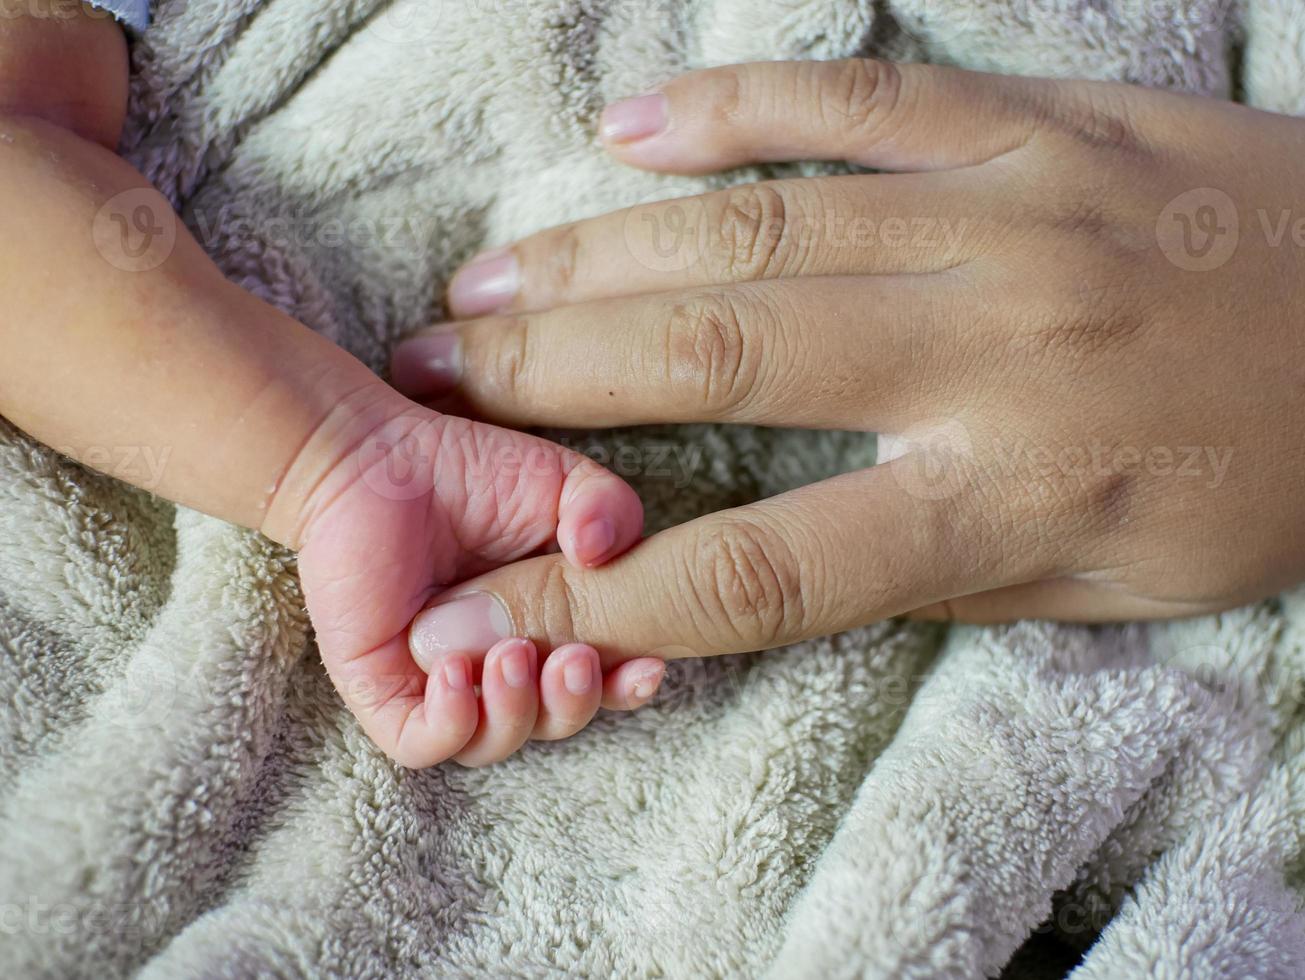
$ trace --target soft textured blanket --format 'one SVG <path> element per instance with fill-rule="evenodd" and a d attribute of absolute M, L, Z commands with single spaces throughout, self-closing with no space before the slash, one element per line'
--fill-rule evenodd
<path fill-rule="evenodd" d="M 79 467 L 0 424 L 0 976 L 299 976 L 854 976 L 1297 977 L 1305 975 L 1305 711 L 1305 591 L 1223 616 L 1149 628 L 950 630 L 887 624 L 769 654 L 676 664 L 657 703 L 486 770 L 399 771 L 368 743 L 328 686 L 310 643 L 291 558 L 257 536 L 173 507 Z M 709 185 L 624 171 L 603 157 L 592 134 L 598 107 L 693 65 L 876 52 L 1007 72 L 1117 78 L 1305 113 L 1305 9 L 1289 0 L 527 0 L 162 0 L 154 27 L 138 42 L 126 154 L 174 201 L 227 274 L 379 367 L 401 333 L 438 316 L 443 279 L 470 252 L 560 221 Z M 869 437 L 697 428 L 567 437 L 582 450 L 620 447 L 657 526 L 784 489 L 873 459 Z"/>

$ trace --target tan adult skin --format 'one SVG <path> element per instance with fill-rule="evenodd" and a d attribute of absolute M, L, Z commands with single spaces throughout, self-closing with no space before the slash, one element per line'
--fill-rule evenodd
<path fill-rule="evenodd" d="M 461 271 L 451 291 L 461 349 L 461 397 L 483 416 L 506 424 L 583 426 L 696 421 L 858 429 L 887 433 L 893 461 L 665 531 L 601 570 L 576 570 L 549 556 L 503 568 L 465 586 L 500 598 L 517 631 L 550 645 L 582 638 L 612 662 L 643 654 L 703 656 L 768 648 L 902 614 L 985 622 L 1027 617 L 1098 621 L 1187 616 L 1258 600 L 1305 578 L 1305 257 L 1295 209 L 1305 197 L 1305 121 L 1217 101 L 1109 84 L 1024 79 L 860 60 L 746 65 L 694 72 L 604 116 L 607 149 L 629 166 L 694 175 L 761 161 L 841 159 L 891 173 L 781 180 L 638 209 L 543 232 Z M 443 396 L 422 364 L 433 333 L 398 350 L 395 377 L 412 395 Z M 640 228 L 686 228 L 694 229 L 687 257 L 650 252 Z M 442 612 L 426 612 L 413 631 L 448 632 Z M 921 220 L 936 229 L 932 245 L 912 237 Z"/>

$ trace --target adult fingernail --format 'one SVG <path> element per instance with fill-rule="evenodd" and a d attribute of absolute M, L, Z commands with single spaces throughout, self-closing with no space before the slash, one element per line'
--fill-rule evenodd
<path fill-rule="evenodd" d="M 645 701 L 655 693 L 660 683 L 664 673 L 664 667 L 652 670 L 636 678 L 632 686 L 632 695 L 635 701 Z"/>
<path fill-rule="evenodd" d="M 656 135 L 665 129 L 669 121 L 668 100 L 663 93 L 653 93 L 616 102 L 606 107 L 603 111 L 600 122 L 601 137 L 606 142 L 621 144 L 634 142 Z"/>
<path fill-rule="evenodd" d="M 497 598 L 486 593 L 475 593 L 427 609 L 414 619 L 409 636 L 410 651 L 418 665 L 428 671 L 436 661 L 453 653 L 477 653 L 488 650 L 501 640 L 512 636 L 511 621 L 507 610 Z"/>
<path fill-rule="evenodd" d="M 478 255 L 457 271 L 449 286 L 448 299 L 450 307 L 458 316 L 473 317 L 494 313 L 508 306 L 519 291 L 521 282 L 519 262 L 510 249 L 499 249 Z"/>
<path fill-rule="evenodd" d="M 573 695 L 584 695 L 591 690 L 595 682 L 595 669 L 590 654 L 578 652 L 571 655 L 565 664 L 563 670 L 563 680 L 567 691 Z"/>
<path fill-rule="evenodd" d="M 391 377 L 396 389 L 412 397 L 424 397 L 448 393 L 460 383 L 463 366 L 462 339 L 457 331 L 447 330 L 418 336 L 400 343 L 394 351 L 391 364 Z"/>
<path fill-rule="evenodd" d="M 531 680 L 530 647 L 526 640 L 514 640 L 500 650 L 500 670 L 508 686 L 515 689 L 525 688 Z"/>
<path fill-rule="evenodd" d="M 610 518 L 602 517 L 591 520 L 584 524 L 574 533 L 573 550 L 578 561 L 585 565 L 597 564 L 610 553 L 616 542 L 616 530 L 614 522 Z"/>
<path fill-rule="evenodd" d="M 463 655 L 457 655 L 448 659 L 444 665 L 444 674 L 447 685 L 452 691 L 463 691 L 469 688 L 472 682 L 471 666 L 467 657 Z"/>

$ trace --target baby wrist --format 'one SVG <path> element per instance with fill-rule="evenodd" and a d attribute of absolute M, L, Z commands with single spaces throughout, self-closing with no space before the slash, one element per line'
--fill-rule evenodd
<path fill-rule="evenodd" d="M 307 542 L 316 519 L 342 491 L 365 477 L 368 448 L 380 432 L 393 428 L 396 421 L 406 416 L 426 415 L 427 411 L 404 398 L 348 355 L 343 356 L 358 370 L 341 369 L 325 390 L 332 393 L 323 398 L 321 412 L 308 430 L 298 450 L 286 462 L 278 479 L 269 487 L 260 532 L 297 552 Z"/>

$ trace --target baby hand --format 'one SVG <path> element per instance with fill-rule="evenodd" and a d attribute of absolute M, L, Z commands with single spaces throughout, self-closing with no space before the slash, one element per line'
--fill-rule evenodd
<path fill-rule="evenodd" d="M 555 541 L 572 565 L 592 568 L 624 552 L 642 533 L 642 507 L 629 486 L 584 456 L 531 436 L 428 411 L 378 384 L 350 397 L 319 428 L 287 475 L 278 499 L 303 500 L 290 516 L 274 504 L 272 535 L 298 546 L 301 577 L 322 658 L 338 690 L 372 739 L 399 763 L 418 769 L 450 758 L 467 765 L 483 765 L 513 754 L 526 740 L 566 738 L 589 723 L 600 704 L 629 709 L 649 699 L 661 677 L 662 663 L 645 658 L 626 662 L 603 678 L 596 650 L 580 643 L 561 646 L 542 661 L 530 640 L 518 637 L 505 611 L 490 598 L 457 604 L 458 615 L 476 620 L 458 633 L 479 638 L 471 647 L 452 648 L 433 643 L 409 645 L 409 625 L 447 586 L 538 551 Z M 426 617 L 444 614 L 438 605 Z"/>

